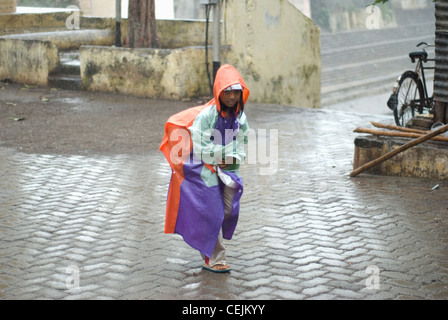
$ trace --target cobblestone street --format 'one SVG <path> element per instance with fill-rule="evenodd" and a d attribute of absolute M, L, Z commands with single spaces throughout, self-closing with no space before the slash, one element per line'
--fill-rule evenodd
<path fill-rule="evenodd" d="M 448 182 L 419 179 L 370 176 L 364 174 L 351 179 L 355 135 L 353 129 L 373 121 L 392 123 L 392 116 L 348 113 L 342 111 L 312 110 L 280 106 L 249 104 L 247 108 L 249 122 L 260 139 L 272 129 L 278 130 L 278 167 L 268 150 L 265 157 L 272 162 L 258 160 L 256 165 L 248 163 L 242 169 L 245 185 L 241 206 L 240 219 L 234 238 L 227 242 L 228 261 L 232 266 L 232 273 L 220 275 L 201 270 L 201 256 L 176 236 L 163 234 L 165 203 L 171 169 L 156 148 L 137 154 L 131 152 L 111 154 L 61 154 L 46 152 L 24 152 L 12 147 L 0 146 L 0 299 L 321 299 L 448 299 L 448 200 L 447 196 Z M 163 125 L 167 117 L 151 113 L 153 120 Z M 128 103 L 151 103 L 148 101 L 128 98 Z M 261 175 L 269 165 L 274 170 L 268 175 Z M 7 133 L 3 130 L 0 134 L 2 141 Z"/>

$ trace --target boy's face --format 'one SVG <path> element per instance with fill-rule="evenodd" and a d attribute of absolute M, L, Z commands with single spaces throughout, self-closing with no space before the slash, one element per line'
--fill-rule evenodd
<path fill-rule="evenodd" d="M 232 90 L 228 91 L 222 91 L 220 95 L 221 102 L 227 106 L 227 107 L 232 108 L 237 105 L 237 104 L 240 100 L 242 91 L 240 90 Z"/>

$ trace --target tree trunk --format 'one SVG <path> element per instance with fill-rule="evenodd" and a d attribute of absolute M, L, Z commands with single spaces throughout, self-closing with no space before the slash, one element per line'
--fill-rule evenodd
<path fill-rule="evenodd" d="M 128 30 L 127 34 L 126 47 L 133 48 L 154 48 L 158 47 L 157 29 L 156 25 L 155 10 L 155 0 L 129 0 L 128 15 Z"/>

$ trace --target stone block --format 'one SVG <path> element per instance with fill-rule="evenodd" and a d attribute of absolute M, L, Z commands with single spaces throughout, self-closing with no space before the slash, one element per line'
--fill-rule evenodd
<path fill-rule="evenodd" d="M 13 13 L 16 11 L 17 1 L 18 0 L 2 0 L 2 2 L 0 4 L 0 14 L 6 14 Z"/>
<path fill-rule="evenodd" d="M 59 66 L 59 60 L 58 49 L 50 41 L 3 39 L 0 38 L 0 59 L 2 62 L 0 65 L 0 80 L 7 79 L 16 82 L 37 85 L 46 85 L 48 82 L 48 75 L 56 70 Z"/>
<path fill-rule="evenodd" d="M 80 50 L 81 72 L 81 88 L 85 90 L 107 92 L 112 92 L 150 98 L 177 100 L 190 97 L 202 97 L 210 94 L 204 60 L 204 49 L 199 47 L 190 47 L 179 49 L 138 49 L 92 46 L 81 46 Z"/>
<path fill-rule="evenodd" d="M 448 180 L 448 143 L 429 141 L 421 144 L 407 150 L 365 172 L 371 174 L 408 177 L 429 178 L 443 180 Z M 393 138 L 387 137 L 387 138 L 372 136 L 362 136 L 355 138 L 354 169 L 355 169 L 388 153 L 410 141 L 409 139 Z"/>
<path fill-rule="evenodd" d="M 49 41 L 53 44 L 60 50 L 78 50 L 81 45 L 86 45 L 109 46 L 115 44 L 115 35 L 114 31 L 105 29 L 103 30 L 88 29 L 86 30 L 63 31 L 43 32 L 34 33 L 16 34 L 3 36 L 1 38 L 23 40 L 30 40 Z"/>

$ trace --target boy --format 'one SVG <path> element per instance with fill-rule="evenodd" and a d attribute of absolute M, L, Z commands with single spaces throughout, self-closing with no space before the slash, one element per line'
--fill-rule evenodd
<path fill-rule="evenodd" d="M 231 239 L 237 224 L 239 212 L 239 203 L 243 190 L 242 179 L 238 170 L 245 157 L 244 145 L 247 141 L 249 128 L 244 110 L 244 106 L 249 96 L 249 90 L 238 71 L 230 65 L 223 65 L 217 72 L 213 89 L 214 97 L 211 101 L 204 105 L 188 109 L 170 117 L 165 126 L 165 134 L 160 148 L 170 164 L 172 173 L 168 194 L 165 225 L 165 233 L 178 233 L 192 247 L 199 250 L 205 261 L 203 268 L 213 272 L 230 272 L 230 267 L 226 262 L 225 248 L 221 239 Z"/>

